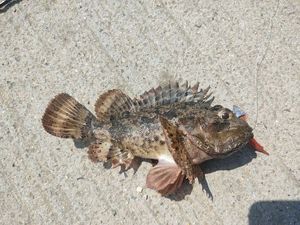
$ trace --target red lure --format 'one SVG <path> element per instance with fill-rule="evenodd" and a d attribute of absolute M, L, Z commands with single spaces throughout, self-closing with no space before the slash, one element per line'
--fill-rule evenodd
<path fill-rule="evenodd" d="M 264 151 L 264 147 L 258 143 L 255 139 L 256 138 L 252 138 L 249 142 L 250 146 L 254 148 L 254 150 L 260 152 L 264 154 L 269 155 L 269 154 L 265 149 Z M 245 121 L 247 121 L 247 115 L 243 115 L 239 117 L 241 119 Z"/>

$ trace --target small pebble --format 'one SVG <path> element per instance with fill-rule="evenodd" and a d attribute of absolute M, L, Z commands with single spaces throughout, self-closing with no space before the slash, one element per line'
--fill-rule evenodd
<path fill-rule="evenodd" d="M 143 188 L 141 187 L 137 187 L 136 190 L 139 194 L 140 193 L 143 191 Z"/>

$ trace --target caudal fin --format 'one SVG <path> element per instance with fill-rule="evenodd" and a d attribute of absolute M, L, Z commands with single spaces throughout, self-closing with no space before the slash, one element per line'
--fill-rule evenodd
<path fill-rule="evenodd" d="M 69 95 L 65 93 L 62 93 L 53 98 L 48 105 L 43 116 L 42 121 L 43 126 L 46 131 L 51 134 L 58 137 L 65 138 L 81 139 L 87 137 L 91 130 L 92 122 L 95 121 L 95 118 L 91 112 Z"/>

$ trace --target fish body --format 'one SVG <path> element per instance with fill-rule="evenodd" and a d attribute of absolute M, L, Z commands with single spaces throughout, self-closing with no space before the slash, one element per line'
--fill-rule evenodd
<path fill-rule="evenodd" d="M 155 159 L 159 162 L 148 173 L 146 185 L 164 195 L 175 192 L 181 185 L 185 177 L 193 184 L 195 177 L 203 175 L 198 165 L 207 160 L 215 158 L 223 158 L 239 150 L 253 138 L 252 129 L 246 122 L 238 117 L 230 110 L 219 105 L 211 106 L 213 99 L 208 92 L 209 88 L 202 90 L 197 82 L 192 88 L 187 82 L 181 85 L 176 82 L 170 82 L 168 85 L 147 91 L 138 98 L 132 99 L 121 91 L 117 89 L 107 91 L 99 97 L 95 105 L 96 117 L 72 97 L 65 93 L 57 95 L 49 104 L 42 119 L 43 126 L 48 133 L 58 137 L 86 140 L 89 144 L 88 156 L 93 161 L 110 161 L 113 167 L 124 165 L 126 169 L 130 168 L 135 158 Z"/>

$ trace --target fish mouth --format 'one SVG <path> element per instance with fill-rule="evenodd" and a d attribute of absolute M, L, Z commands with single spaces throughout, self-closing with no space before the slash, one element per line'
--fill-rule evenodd
<path fill-rule="evenodd" d="M 246 132 L 244 135 L 245 136 L 241 139 L 244 141 L 236 141 L 237 144 L 233 145 L 229 151 L 224 151 L 213 154 L 211 154 L 212 157 L 217 158 L 224 158 L 230 156 L 230 155 L 243 149 L 244 145 L 245 147 L 253 137 L 254 136 L 252 132 Z M 250 130 L 252 131 L 252 129 Z"/>
<path fill-rule="evenodd" d="M 224 145 L 230 147 L 222 147 L 225 148 L 221 150 L 217 150 L 218 147 L 209 144 L 204 142 L 201 142 L 198 137 L 192 135 L 188 135 L 188 139 L 190 140 L 191 144 L 199 150 L 205 153 L 213 158 L 224 158 L 229 156 L 235 152 L 240 151 L 243 147 L 249 143 L 249 142 L 253 137 L 252 129 L 251 128 L 246 131 L 242 131 L 243 135 L 242 135 L 238 138 L 230 143 Z M 235 128 L 231 130 L 239 130 L 241 129 Z"/>
<path fill-rule="evenodd" d="M 225 158 L 231 155 L 236 152 L 240 151 L 247 143 L 243 144 L 242 144 L 234 148 L 229 151 L 218 153 L 214 154 L 210 154 L 211 157 L 216 158 L 221 158 L 219 159 Z"/>

